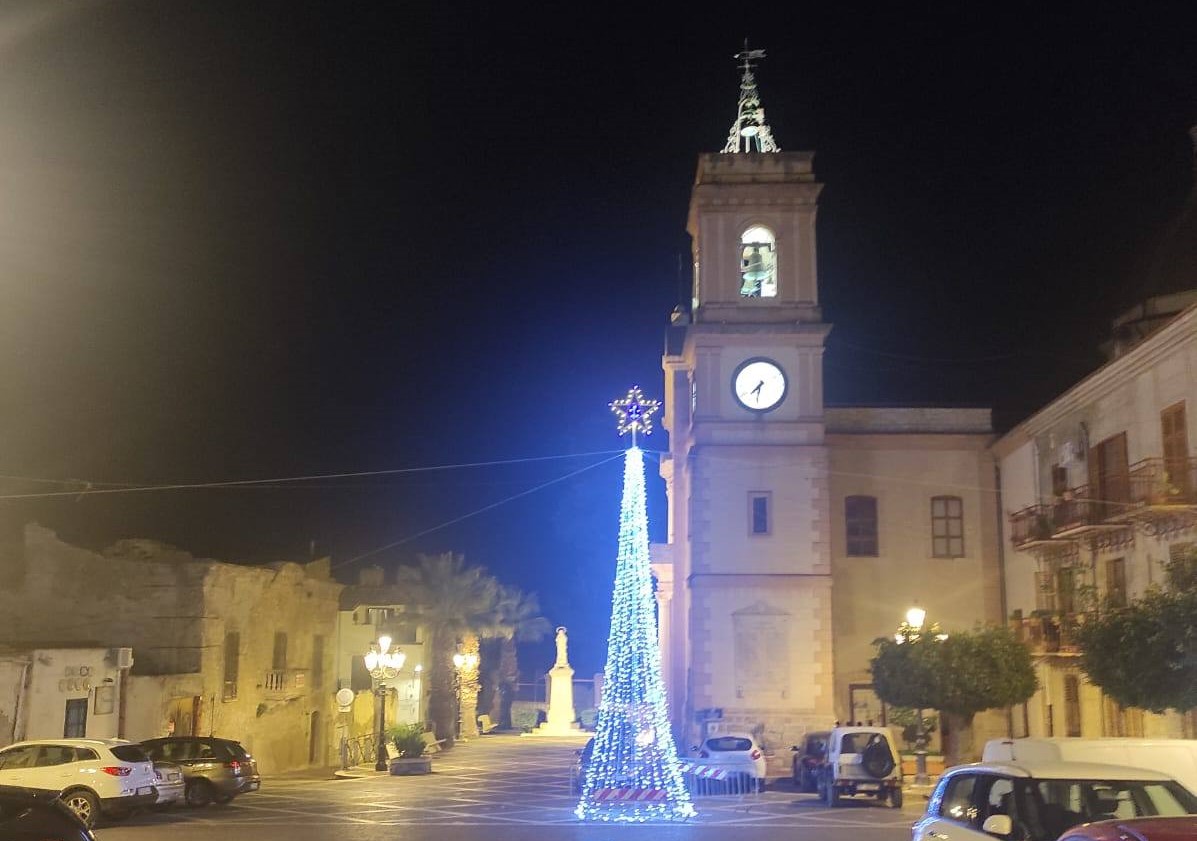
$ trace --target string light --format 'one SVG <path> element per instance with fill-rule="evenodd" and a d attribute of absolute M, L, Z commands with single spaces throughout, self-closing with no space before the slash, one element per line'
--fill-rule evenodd
<path fill-rule="evenodd" d="M 592 759 L 587 765 L 576 815 L 583 820 L 638 822 L 653 820 L 683 820 L 696 814 L 682 777 L 679 758 L 668 720 L 650 572 L 643 451 L 633 445 L 626 454 L 617 561 L 603 696 L 597 715 Z M 646 405 L 638 388 L 628 394 L 628 404 Z"/>

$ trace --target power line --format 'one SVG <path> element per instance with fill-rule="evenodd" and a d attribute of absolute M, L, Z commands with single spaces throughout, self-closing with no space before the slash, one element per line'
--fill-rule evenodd
<path fill-rule="evenodd" d="M 576 476 L 619 458 L 626 451 L 620 450 L 616 454 L 597 462 L 493 503 L 385 545 L 376 548 L 332 565 L 329 569 L 336 569 L 393 548 L 500 506 Z"/>
<path fill-rule="evenodd" d="M 289 477 L 197 483 L 182 483 L 139 485 L 97 482 L 74 479 L 62 480 L 13 476 L 0 476 L 6 480 L 68 485 L 73 484 L 84 484 L 84 488 L 65 491 L 0 495 L 0 499 L 25 499 L 103 495 L 159 491 L 246 487 L 275 484 L 346 478 L 360 478 L 373 476 L 407 474 L 540 462 L 545 461 L 622 454 L 623 450 L 594 452 L 429 466 L 425 467 L 404 468 L 295 476 Z"/>

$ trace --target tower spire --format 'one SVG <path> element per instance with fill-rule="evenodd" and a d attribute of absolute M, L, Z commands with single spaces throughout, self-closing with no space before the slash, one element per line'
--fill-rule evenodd
<path fill-rule="evenodd" d="M 764 109 L 761 103 L 752 69 L 756 61 L 766 57 L 764 49 L 750 50 L 746 38 L 743 51 L 734 56 L 742 71 L 737 117 L 731 128 L 723 153 L 778 152 L 780 148 L 773 139 L 770 127 L 766 122 Z"/>

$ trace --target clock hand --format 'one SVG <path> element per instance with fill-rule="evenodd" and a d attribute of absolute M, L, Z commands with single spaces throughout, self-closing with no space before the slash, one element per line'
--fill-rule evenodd
<path fill-rule="evenodd" d="M 761 380 L 754 389 L 752 389 L 749 393 L 755 395 L 758 400 L 761 395 L 761 390 L 765 384 L 764 380 Z"/>

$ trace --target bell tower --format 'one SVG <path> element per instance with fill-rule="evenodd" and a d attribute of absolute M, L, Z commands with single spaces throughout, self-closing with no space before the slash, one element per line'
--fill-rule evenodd
<path fill-rule="evenodd" d="M 714 728 L 765 731 L 794 738 L 805 729 L 826 727 L 834 719 L 833 706 L 828 474 L 823 418 L 822 353 L 831 326 L 823 322 L 818 300 L 815 225 L 820 185 L 813 172 L 813 152 L 781 152 L 767 123 L 752 69 L 765 52 L 746 49 L 736 56 L 742 74 L 737 115 L 723 152 L 700 155 L 686 225 L 692 239 L 693 283 L 689 313 L 681 307 L 674 315 L 663 360 L 665 379 L 665 426 L 670 434 L 670 453 L 661 460 L 669 501 L 669 545 L 658 552 L 658 579 L 662 584 L 662 644 L 673 722 L 691 740 Z"/>

